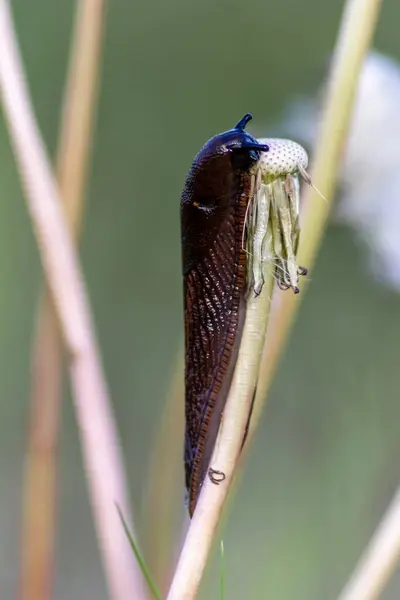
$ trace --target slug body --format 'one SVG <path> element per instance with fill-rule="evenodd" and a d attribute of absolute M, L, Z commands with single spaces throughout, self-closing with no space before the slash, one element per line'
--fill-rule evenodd
<path fill-rule="evenodd" d="M 185 347 L 185 398 L 186 420 L 185 451 L 185 473 L 189 512 L 192 517 L 203 480 L 207 473 L 234 370 L 244 322 L 247 275 L 247 258 L 245 250 L 245 232 L 246 210 L 255 192 L 255 176 L 261 153 L 268 151 L 268 145 L 262 144 L 243 130 L 252 115 L 245 115 L 235 128 L 211 138 L 196 156 L 186 181 L 181 202 L 182 247 L 184 287 Z"/>

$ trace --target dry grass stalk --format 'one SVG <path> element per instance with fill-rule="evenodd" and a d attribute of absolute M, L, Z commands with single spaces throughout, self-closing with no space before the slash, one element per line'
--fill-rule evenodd
<path fill-rule="evenodd" d="M 106 383 L 103 373 L 86 292 L 77 257 L 65 222 L 58 191 L 32 109 L 14 31 L 9 4 L 6 0 L 0 0 L 0 88 L 5 117 L 26 195 L 27 205 L 38 244 L 46 278 L 59 322 L 63 343 L 67 351 L 76 412 L 93 511 L 109 593 L 114 600 L 124 600 L 133 595 L 138 598 L 145 598 L 143 577 L 132 555 L 115 507 L 116 501 L 127 516 L 129 511 L 122 457 Z"/>
<path fill-rule="evenodd" d="M 47 290 L 40 299 L 32 360 L 30 415 L 25 471 L 24 511 L 22 529 L 21 600 L 50 600 L 53 595 L 53 562 L 56 522 L 58 452 L 62 399 L 62 350 L 57 321 L 50 295 Z M 90 159 L 92 135 L 97 94 L 105 11 L 105 0 L 80 0 L 77 7 L 67 82 L 65 91 L 56 170 L 60 193 L 71 232 L 74 238 L 78 238 L 82 217 L 85 186 Z"/>

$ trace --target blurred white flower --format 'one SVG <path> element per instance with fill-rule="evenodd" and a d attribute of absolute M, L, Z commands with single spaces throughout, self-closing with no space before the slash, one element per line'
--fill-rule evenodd
<path fill-rule="evenodd" d="M 395 60 L 374 51 L 369 53 L 361 73 L 355 106 L 347 143 L 344 153 L 339 183 L 339 196 L 335 218 L 353 227 L 359 237 L 370 249 L 372 271 L 379 280 L 400 291 L 400 66 Z M 318 124 L 321 92 L 314 99 L 306 98 L 295 101 L 284 114 L 283 133 L 297 140 L 308 148 L 312 148 Z"/>

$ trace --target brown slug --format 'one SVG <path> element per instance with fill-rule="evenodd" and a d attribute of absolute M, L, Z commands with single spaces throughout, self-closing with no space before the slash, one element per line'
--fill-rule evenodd
<path fill-rule="evenodd" d="M 213 137 L 205 144 L 195 158 L 187 178 L 181 199 L 181 229 L 184 287 L 185 349 L 185 399 L 186 421 L 185 450 L 185 471 L 189 513 L 193 514 L 202 484 L 207 473 L 234 370 L 244 322 L 247 278 L 245 231 L 246 210 L 254 195 L 257 165 L 262 152 L 268 152 L 268 144 L 262 144 L 243 130 L 252 116 L 247 113 L 234 128 Z"/>

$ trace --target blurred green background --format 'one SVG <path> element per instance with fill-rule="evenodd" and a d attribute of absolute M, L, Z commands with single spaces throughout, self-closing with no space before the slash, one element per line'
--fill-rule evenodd
<path fill-rule="evenodd" d="M 333 47 L 343 2 L 312 0 L 249 1 L 219 0 L 161 2 L 110 0 L 100 101 L 82 255 L 104 359 L 127 460 L 133 503 L 139 507 L 147 466 L 183 330 L 179 208 L 180 193 L 193 156 L 210 135 L 233 126 L 246 111 L 255 114 L 254 131 L 274 119 L 291 96 L 308 89 Z M 271 397 L 224 531 L 227 599 L 334 600 L 382 514 L 399 480 L 400 424 L 400 297 L 374 283 L 366 273 L 362 253 L 347 230 L 332 226 L 325 240 L 297 324 L 274 385 Z M 38 258 L 3 120 L 0 124 L 0 387 L 0 598 L 15 597 L 18 579 L 22 473 L 28 413 L 29 355 L 41 275 Z M 62 468 L 57 553 L 56 600 L 107 598 L 89 507 L 72 408 L 66 402 L 61 451 Z M 74 1 L 14 0 L 12 4 L 37 115 L 50 152 L 54 154 L 74 6 Z M 375 46 L 400 59 L 399 5 L 396 0 L 385 1 Z M 219 555 L 216 551 L 201 590 L 201 598 L 218 598 Z M 400 598 L 400 578 L 395 578 L 383 599 Z M 138 507 L 136 513 L 139 529 L 143 528 Z"/>

